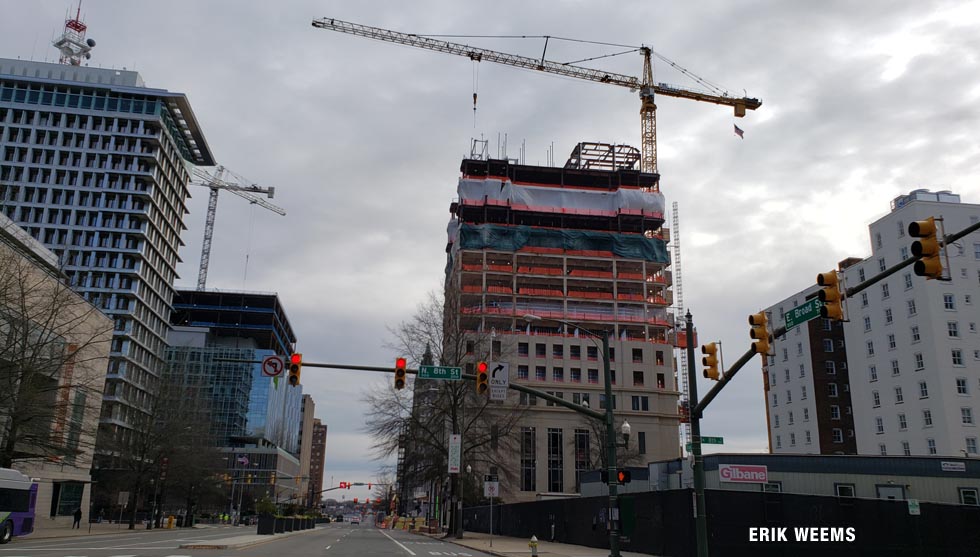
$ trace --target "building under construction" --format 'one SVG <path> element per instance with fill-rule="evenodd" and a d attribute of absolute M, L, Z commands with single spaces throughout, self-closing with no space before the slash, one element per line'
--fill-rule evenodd
<path fill-rule="evenodd" d="M 628 448 L 619 453 L 621 466 L 678 457 L 678 393 L 672 357 L 671 279 L 659 175 L 634 170 L 640 154 L 632 147 L 579 143 L 564 168 L 533 166 L 476 155 L 462 161 L 457 200 L 451 205 L 446 288 L 449 326 L 458 328 L 475 340 L 466 346 L 467 360 L 487 359 L 510 363 L 510 381 L 531 386 L 594 409 L 606 408 L 600 335 L 609 335 L 616 429 L 626 419 L 633 429 Z M 505 501 L 533 500 L 542 493 L 578 493 L 582 473 L 599 467 L 605 448 L 603 425 L 558 405 L 511 391 L 504 406 L 524 411 L 519 425 L 510 432 L 514 450 L 503 451 L 473 473 L 496 473 L 503 469 L 519 471 L 519 479 L 499 484 Z M 527 314 L 542 318 L 528 322 Z"/>

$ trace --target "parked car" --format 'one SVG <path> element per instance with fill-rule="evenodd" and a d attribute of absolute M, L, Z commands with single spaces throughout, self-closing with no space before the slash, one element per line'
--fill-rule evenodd
<path fill-rule="evenodd" d="M 336 523 L 337 522 L 343 522 L 344 520 L 344 515 L 340 514 L 337 514 L 334 519 Z"/>

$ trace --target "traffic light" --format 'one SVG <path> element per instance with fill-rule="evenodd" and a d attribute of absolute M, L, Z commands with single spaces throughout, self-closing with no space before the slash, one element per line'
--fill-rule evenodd
<path fill-rule="evenodd" d="M 348 490 L 351 489 L 352 484 L 351 482 L 347 482 L 346 485 L 346 487 Z"/>
<path fill-rule="evenodd" d="M 824 304 L 820 310 L 821 317 L 839 321 L 844 319 L 841 294 L 840 289 L 838 273 L 834 270 L 817 275 L 817 285 L 823 287 L 818 293 L 818 298 Z"/>
<path fill-rule="evenodd" d="M 353 500 L 354 504 L 358 504 L 359 501 L 357 497 L 356 496 Z"/>
<path fill-rule="evenodd" d="M 345 489 L 347 486 L 346 482 L 340 482 L 339 484 L 339 488 L 341 489 Z"/>
<path fill-rule="evenodd" d="M 767 325 L 767 317 L 765 312 L 758 312 L 760 313 L 750 315 L 748 321 L 752 327 L 749 337 L 757 341 L 752 345 L 756 352 L 763 355 L 768 355 L 770 348 L 770 337 Z"/>
<path fill-rule="evenodd" d="M 290 386 L 298 386 L 300 383 L 300 377 L 302 365 L 302 354 L 298 353 L 295 353 L 290 356 L 290 360 L 288 378 L 288 382 Z"/>
<path fill-rule="evenodd" d="M 404 388 L 406 384 L 406 372 L 407 360 L 403 357 L 396 358 L 395 369 L 394 387 L 399 390 Z"/>
<path fill-rule="evenodd" d="M 367 486 L 369 490 L 372 489 L 372 484 L 370 483 L 368 483 Z"/>
<path fill-rule="evenodd" d="M 620 485 L 624 485 L 631 482 L 631 470 L 625 470 L 621 469 L 617 471 L 617 480 Z"/>
<path fill-rule="evenodd" d="M 712 342 L 705 345 L 701 346 L 701 352 L 706 355 L 702 359 L 702 364 L 707 367 L 703 371 L 704 377 L 717 381 L 720 379 L 720 374 L 718 368 L 718 359 L 716 355 L 717 353 L 718 347 L 716 343 Z"/>
<path fill-rule="evenodd" d="M 477 363 L 477 372 L 476 387 L 477 393 L 481 395 L 486 393 L 489 388 L 488 380 L 489 378 L 488 371 L 489 367 L 487 363 L 483 361 Z"/>
<path fill-rule="evenodd" d="M 919 276 L 924 276 L 928 279 L 938 279 L 942 277 L 943 269 L 939 255 L 940 248 L 937 236 L 937 229 L 934 217 L 930 217 L 926 220 L 910 222 L 908 229 L 910 236 L 920 238 L 912 244 L 911 249 L 913 256 L 919 259 L 913 265 L 914 273 Z"/>

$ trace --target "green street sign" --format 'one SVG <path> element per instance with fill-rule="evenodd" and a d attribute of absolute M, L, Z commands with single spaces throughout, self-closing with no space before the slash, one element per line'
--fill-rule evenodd
<path fill-rule="evenodd" d="M 462 371 L 462 367 L 430 366 L 419 366 L 417 378 L 426 379 L 449 380 L 461 380 Z"/>
<path fill-rule="evenodd" d="M 787 331 L 800 324 L 816 318 L 820 317 L 820 310 L 823 304 L 817 297 L 811 299 L 802 305 L 791 309 L 790 311 L 785 313 L 785 319 Z"/>
<path fill-rule="evenodd" d="M 701 439 L 702 444 L 723 444 L 724 442 L 723 437 L 710 437 L 702 436 Z M 688 442 L 690 443 L 686 443 L 686 451 L 690 453 L 692 449 L 692 443 Z"/>

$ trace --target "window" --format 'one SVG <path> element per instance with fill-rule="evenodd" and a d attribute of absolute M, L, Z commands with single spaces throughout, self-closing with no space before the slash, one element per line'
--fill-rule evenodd
<path fill-rule="evenodd" d="M 974 422 L 972 412 L 972 408 L 966 407 L 961 407 L 961 420 L 962 424 L 967 425 L 974 425 Z"/>
<path fill-rule="evenodd" d="M 893 322 L 893 314 L 891 309 L 887 308 L 886 310 L 885 308 L 885 320 L 886 324 L 889 324 Z"/>
<path fill-rule="evenodd" d="M 927 384 L 924 380 L 919 382 L 920 395 L 920 399 L 924 399 L 928 398 L 928 389 Z"/>
<path fill-rule="evenodd" d="M 882 295 L 882 299 L 888 299 L 890 296 L 888 285 L 887 283 L 883 283 L 881 286 Z"/>
<path fill-rule="evenodd" d="M 788 425 L 793 425 L 794 423 L 794 415 L 792 411 L 791 411 L 789 412 L 788 413 Z"/>
<path fill-rule="evenodd" d="M 590 434 L 588 429 L 575 429 L 574 433 L 575 455 L 576 492 L 581 488 L 581 475 L 590 469 L 590 458 L 591 454 L 590 445 Z"/>
<path fill-rule="evenodd" d="M 863 268 L 859 268 L 858 271 L 859 278 L 859 282 L 862 282 L 866 280 L 865 277 L 865 272 Z"/>
<path fill-rule="evenodd" d="M 587 346 L 587 359 L 591 361 L 597 361 L 598 357 L 598 348 L 595 346 Z"/>
<path fill-rule="evenodd" d="M 969 437 L 965 439 L 966 443 L 966 448 L 967 454 L 977 454 L 977 438 L 973 437 Z"/>
<path fill-rule="evenodd" d="M 801 399 L 806 401 L 807 397 L 807 386 L 802 384 L 801 389 Z"/>
<path fill-rule="evenodd" d="M 925 440 L 927 441 L 927 448 L 928 454 L 933 455 L 937 454 L 937 450 L 935 440 L 930 438 L 930 439 Z"/>
<path fill-rule="evenodd" d="M 638 444 L 638 454 L 646 454 L 646 441 L 645 432 L 638 432 L 637 436 Z"/>
<path fill-rule="evenodd" d="M 546 345 L 542 343 L 536 343 L 535 348 L 535 357 L 542 358 L 546 357 Z"/>
<path fill-rule="evenodd" d="M 964 366 L 963 362 L 962 351 L 959 349 L 951 349 L 952 364 L 955 366 Z"/>
<path fill-rule="evenodd" d="M 633 363 L 643 363 L 643 352 L 642 348 L 632 348 L 632 359 Z"/>
<path fill-rule="evenodd" d="M 774 419 L 774 428 L 779 428 L 780 426 L 780 422 L 778 413 L 773 415 Z"/>
<path fill-rule="evenodd" d="M 843 434 L 842 429 L 838 428 L 834 428 L 832 431 L 832 439 L 834 443 L 843 443 Z"/>
<path fill-rule="evenodd" d="M 777 449 L 782 447 L 781 441 L 781 437 L 780 435 L 776 435 L 776 447 Z"/>
<path fill-rule="evenodd" d="M 633 371 L 633 386 L 640 386 L 644 385 L 644 375 L 642 371 Z"/>
<path fill-rule="evenodd" d="M 548 487 L 549 491 L 559 493 L 564 491 L 563 482 L 563 430 L 559 428 L 548 428 Z"/>
<path fill-rule="evenodd" d="M 892 360 L 891 363 L 892 372 L 892 376 L 896 376 L 900 375 L 900 368 L 898 360 Z"/>
<path fill-rule="evenodd" d="M 895 335 L 890 333 L 887 337 L 888 346 L 889 350 L 893 350 L 897 347 Z"/>
<path fill-rule="evenodd" d="M 831 331 L 832 329 L 833 321 L 830 319 L 822 319 L 822 327 L 824 331 Z"/>
<path fill-rule="evenodd" d="M 632 410 L 635 411 L 639 411 L 640 409 L 640 397 L 638 396 L 632 396 L 631 398 L 632 406 Z"/>
<path fill-rule="evenodd" d="M 570 346 L 570 358 L 574 360 L 581 360 L 581 346 L 575 346 Z"/>
<path fill-rule="evenodd" d="M 879 451 L 880 455 L 884 456 L 888 455 L 887 454 L 886 444 L 880 442 L 879 447 Z"/>
<path fill-rule="evenodd" d="M 835 383 L 829 383 L 828 386 L 828 395 L 831 397 L 837 397 L 838 395 L 838 391 L 837 384 Z"/>
<path fill-rule="evenodd" d="M 873 341 L 869 340 L 866 343 L 866 348 L 868 357 L 869 356 L 873 356 L 874 354 L 874 348 Z"/>
<path fill-rule="evenodd" d="M 923 413 L 923 427 L 930 427 L 933 425 L 931 413 L 931 410 L 925 408 L 922 413 Z"/>
<path fill-rule="evenodd" d="M 880 258 L 878 259 L 879 267 L 879 271 L 885 271 L 887 267 L 886 266 L 885 260 L 884 258 Z"/>
<path fill-rule="evenodd" d="M 876 382 L 878 379 L 876 370 L 876 366 L 872 365 L 870 366 L 869 367 L 869 381 L 872 382 Z"/>
<path fill-rule="evenodd" d="M 803 418 L 804 422 L 809 421 L 809 413 L 808 408 L 804 408 L 803 411 Z"/>
<path fill-rule="evenodd" d="M 906 290 L 914 288 L 913 287 L 912 277 L 911 273 L 907 273 L 903 275 L 905 284 L 905 288 Z"/>
<path fill-rule="evenodd" d="M 855 484 L 835 484 L 835 489 L 837 497 L 855 497 Z"/>
<path fill-rule="evenodd" d="M 529 344 L 525 342 L 520 342 L 522 343 L 518 343 L 518 356 L 523 357 L 527 357 L 529 354 Z"/>
<path fill-rule="evenodd" d="M 806 430 L 805 433 L 805 443 L 808 445 L 812 444 L 812 438 L 810 430 Z"/>
<path fill-rule="evenodd" d="M 772 406 L 778 406 L 778 398 L 776 393 L 772 393 Z"/>
<path fill-rule="evenodd" d="M 880 406 L 880 396 L 878 391 L 874 390 L 873 392 L 872 390 L 873 407 L 876 408 Z"/>
<path fill-rule="evenodd" d="M 902 387 L 899 386 L 894 388 L 895 396 L 895 403 L 898 404 L 902 404 L 904 400 L 903 397 Z"/>
<path fill-rule="evenodd" d="M 787 361 L 788 359 L 788 350 L 785 348 L 783 348 L 782 351 L 782 359 L 783 361 Z"/>
<path fill-rule="evenodd" d="M 952 338 L 959 338 L 958 327 L 958 322 L 952 321 L 947 323 L 947 328 L 948 336 Z"/>
<path fill-rule="evenodd" d="M 829 353 L 834 351 L 833 341 L 830 339 L 824 339 L 823 342 L 823 349 L 825 353 Z"/>
<path fill-rule="evenodd" d="M 863 307 L 867 307 L 868 305 L 868 297 L 866 292 L 862 292 L 861 295 L 861 306 Z M 861 281 L 863 282 L 864 279 L 862 277 Z"/>
<path fill-rule="evenodd" d="M 598 384 L 598 369 L 588 369 L 587 374 L 588 379 L 588 383 L 593 384 Z"/>
<path fill-rule="evenodd" d="M 903 262 L 909 258 L 909 251 L 907 246 L 903 246 L 901 247 L 900 248 L 900 257 Z"/>
<path fill-rule="evenodd" d="M 553 381 L 558 382 L 564 382 L 564 369 L 560 367 L 554 367 L 552 371 L 552 377 Z"/>
<path fill-rule="evenodd" d="M 805 366 L 804 364 L 800 364 L 799 366 L 800 378 L 805 377 Z"/>
<path fill-rule="evenodd" d="M 553 352 L 552 356 L 556 359 L 563 359 L 564 355 L 564 345 L 554 344 L 553 347 Z"/>
<path fill-rule="evenodd" d="M 943 294 L 944 305 L 944 309 L 949 311 L 955 310 L 955 299 L 953 294 Z"/>
<path fill-rule="evenodd" d="M 798 356 L 803 354 L 803 350 L 802 343 L 797 343 L 797 354 Z"/>
<path fill-rule="evenodd" d="M 474 352 L 474 342 L 472 341 L 468 341 L 467 340 L 465 350 L 466 348 L 466 354 L 471 356 Z"/>
<path fill-rule="evenodd" d="M 915 301 L 914 299 L 912 300 L 908 300 L 907 302 L 908 314 L 909 316 L 913 316 L 917 314 Z"/>
<path fill-rule="evenodd" d="M 980 497 L 978 497 L 978 490 L 975 488 L 959 488 L 959 492 L 960 504 L 975 506 L 980 505 Z"/>
<path fill-rule="evenodd" d="M 924 361 L 922 353 L 914 353 L 915 367 L 915 371 L 919 371 L 924 369 Z"/>
<path fill-rule="evenodd" d="M 903 413 L 899 413 L 898 416 L 899 429 L 903 431 L 908 429 L 907 428 L 907 422 L 906 415 Z"/>
<path fill-rule="evenodd" d="M 535 379 L 538 381 L 546 381 L 546 366 L 536 366 L 536 374 Z"/>
<path fill-rule="evenodd" d="M 655 355 L 656 357 L 656 365 L 660 366 L 665 365 L 665 362 L 664 351 L 657 350 Z"/>
<path fill-rule="evenodd" d="M 920 337 L 919 330 L 918 326 L 912 326 L 911 329 L 911 335 L 912 343 L 917 343 L 920 341 Z"/>
<path fill-rule="evenodd" d="M 908 441 L 902 441 L 903 454 L 906 456 L 911 456 L 911 454 L 910 445 Z"/>
<path fill-rule="evenodd" d="M 967 395 L 969 394 L 967 382 L 966 378 L 958 378 L 955 380 L 956 384 L 956 388 L 957 394 L 962 395 Z"/>
<path fill-rule="evenodd" d="M 902 221 L 898 221 L 897 223 L 898 233 L 898 237 L 900 238 L 904 237 L 905 233 L 905 227 Z"/>
<path fill-rule="evenodd" d="M 831 419 L 834 420 L 840 420 L 840 407 L 837 405 L 831 405 L 830 409 L 831 411 Z"/>
<path fill-rule="evenodd" d="M 790 374 L 789 369 L 785 369 L 784 372 L 785 382 L 787 382 L 787 384 L 790 380 Z"/>
<path fill-rule="evenodd" d="M 536 470 L 535 463 L 536 459 L 535 436 L 535 427 L 521 427 L 521 491 L 536 491 Z"/>
<path fill-rule="evenodd" d="M 657 388 L 660 389 L 664 389 L 666 388 L 665 379 L 665 374 L 663 373 L 657 373 Z"/>
<path fill-rule="evenodd" d="M 576 383 L 581 383 L 581 368 L 570 368 L 570 381 Z"/>
<path fill-rule="evenodd" d="M 518 373 L 517 378 L 520 379 L 528 379 L 529 370 L 529 366 L 525 365 L 518 365 L 517 372 Z"/>
<path fill-rule="evenodd" d="M 787 390 L 786 393 L 786 403 L 788 404 L 792 402 L 791 390 Z"/>
<path fill-rule="evenodd" d="M 790 446 L 796 446 L 796 442 L 795 433 L 790 432 Z"/>
<path fill-rule="evenodd" d="M 881 233 L 875 233 L 875 239 L 876 247 L 881 249 L 883 245 Z"/>

